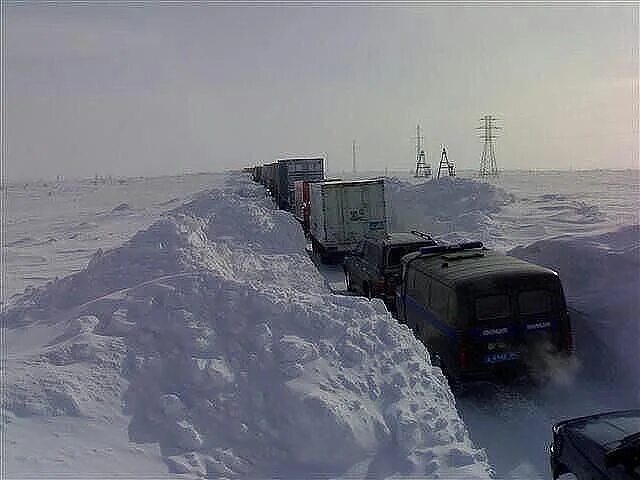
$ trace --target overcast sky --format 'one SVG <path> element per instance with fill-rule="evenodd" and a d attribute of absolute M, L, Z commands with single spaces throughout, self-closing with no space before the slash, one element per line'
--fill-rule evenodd
<path fill-rule="evenodd" d="M 411 169 L 415 160 L 414 134 L 417 121 L 424 127 L 427 148 L 434 164 L 443 143 L 459 169 L 478 168 L 482 144 L 474 133 L 482 113 L 498 115 L 504 128 L 497 144 L 497 162 L 501 169 L 554 168 L 638 168 L 638 132 L 633 123 L 638 111 L 632 83 L 638 79 L 638 20 L 631 7 L 439 7 L 426 5 L 407 7 L 230 7 L 210 6 L 80 7 L 14 6 L 6 9 L 6 92 L 7 172 L 10 180 L 35 177 L 113 175 L 157 175 L 193 171 L 215 171 L 271 161 L 285 153 L 305 154 L 327 152 L 330 170 L 351 169 L 351 140 L 358 141 L 360 169 Z"/>

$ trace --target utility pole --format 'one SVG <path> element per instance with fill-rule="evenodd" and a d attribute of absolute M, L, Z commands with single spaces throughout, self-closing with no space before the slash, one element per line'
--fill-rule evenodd
<path fill-rule="evenodd" d="M 356 169 L 356 142 L 357 141 L 353 140 L 352 145 L 352 172 L 355 174 L 357 170 Z"/>
<path fill-rule="evenodd" d="M 432 174 L 431 169 L 431 165 L 426 163 L 426 155 L 423 146 L 424 138 L 421 134 L 420 124 L 417 124 L 416 133 L 416 137 L 414 137 L 416 140 L 416 160 L 415 177 L 431 177 Z"/>
<path fill-rule="evenodd" d="M 488 177 L 497 177 L 499 173 L 496 162 L 495 153 L 495 141 L 497 137 L 497 130 L 503 128 L 495 125 L 497 118 L 491 115 L 485 115 L 480 119 L 481 125 L 477 128 L 479 136 L 484 142 L 480 165 L 479 176 L 484 179 Z"/>

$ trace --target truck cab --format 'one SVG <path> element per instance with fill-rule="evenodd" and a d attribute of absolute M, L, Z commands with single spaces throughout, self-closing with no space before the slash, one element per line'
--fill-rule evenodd
<path fill-rule="evenodd" d="M 418 231 L 389 233 L 381 237 L 368 236 L 360 243 L 356 250 L 346 257 L 343 263 L 348 291 L 356 292 L 369 298 L 376 297 L 383 299 L 391 311 L 395 307 L 394 296 L 396 286 L 400 279 L 402 257 L 423 247 L 433 246 L 437 244 L 430 235 Z"/>

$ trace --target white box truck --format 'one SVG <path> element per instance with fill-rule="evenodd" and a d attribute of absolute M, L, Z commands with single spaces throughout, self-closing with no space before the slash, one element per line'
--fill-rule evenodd
<path fill-rule="evenodd" d="M 384 179 L 380 179 L 345 181 L 339 180 L 310 183 L 309 233 L 311 238 L 313 251 L 318 254 L 323 262 L 342 259 L 344 254 L 353 250 L 366 235 L 386 234 L 388 230 L 387 205 L 385 190 Z"/>

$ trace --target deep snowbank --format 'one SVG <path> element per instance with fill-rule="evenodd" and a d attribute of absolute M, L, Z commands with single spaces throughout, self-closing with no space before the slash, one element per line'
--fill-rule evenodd
<path fill-rule="evenodd" d="M 369 476 L 414 475 L 434 477 L 487 478 L 490 472 L 484 453 L 472 446 L 442 372 L 431 366 L 426 350 L 405 327 L 396 323 L 380 302 L 331 294 L 323 279 L 304 252 L 304 237 L 290 215 L 272 209 L 261 188 L 235 176 L 224 189 L 204 193 L 112 251 L 96 254 L 84 271 L 24 294 L 3 318 L 18 342 L 9 357 L 5 408 L 16 415 L 67 415 L 108 418 L 109 411 L 119 409 L 122 396 L 126 413 L 130 414 L 129 437 L 137 441 L 158 442 L 172 472 L 212 476 L 285 476 L 336 475 Z"/>
<path fill-rule="evenodd" d="M 386 183 L 392 207 L 391 223 L 395 231 L 403 231 L 416 229 L 431 233 L 445 241 L 480 240 L 491 246 L 501 235 L 492 216 L 504 206 L 513 202 L 515 198 L 500 188 L 490 184 L 463 178 L 444 177 L 417 184 L 413 184 L 394 178 L 387 179 Z"/>
<path fill-rule="evenodd" d="M 514 248 L 510 254 L 550 267 L 558 272 L 564 285 L 568 303 L 578 311 L 573 313 L 572 320 L 576 335 L 576 354 L 586 368 L 593 369 L 603 375 L 613 375 L 617 378 L 629 381 L 640 400 L 640 358 L 638 352 L 640 333 L 640 226 L 634 224 L 604 234 L 581 236 L 562 236 L 536 242 L 526 247 Z"/>

